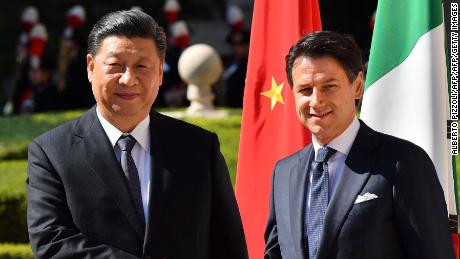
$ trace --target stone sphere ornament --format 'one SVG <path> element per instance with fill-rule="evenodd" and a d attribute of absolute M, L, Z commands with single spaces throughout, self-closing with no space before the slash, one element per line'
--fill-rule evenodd
<path fill-rule="evenodd" d="M 187 93 L 187 99 L 191 102 L 189 107 L 187 109 L 187 113 L 191 115 L 203 115 L 208 112 L 214 111 L 214 104 L 213 106 L 214 95 L 211 89 L 212 85 L 219 79 L 223 71 L 223 67 L 221 58 L 214 48 L 206 44 L 195 44 L 184 50 L 179 59 L 178 64 L 178 68 L 179 74 L 183 81 L 188 84 Z"/>

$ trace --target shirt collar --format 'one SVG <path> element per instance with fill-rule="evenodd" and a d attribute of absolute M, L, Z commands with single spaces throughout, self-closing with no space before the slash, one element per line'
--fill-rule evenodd
<path fill-rule="evenodd" d="M 149 151 L 150 135 L 149 127 L 150 119 L 149 114 L 131 131 L 130 135 L 132 135 L 143 149 L 147 152 Z M 99 111 L 98 107 L 96 107 L 97 116 L 101 124 L 113 147 L 115 147 L 118 140 L 122 135 L 126 134 L 122 132 L 105 119 Z"/>
<path fill-rule="evenodd" d="M 356 137 L 360 127 L 360 123 L 356 117 L 354 117 L 354 118 L 350 124 L 346 129 L 345 131 L 335 138 L 328 143 L 327 146 L 330 147 L 347 156 L 349 152 Z M 315 152 L 315 160 L 318 149 L 322 147 L 319 143 L 316 142 L 314 138 L 312 138 L 312 142 Z"/>

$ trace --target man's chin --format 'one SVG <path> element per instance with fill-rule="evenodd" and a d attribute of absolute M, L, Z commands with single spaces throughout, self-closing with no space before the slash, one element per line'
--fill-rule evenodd
<path fill-rule="evenodd" d="M 329 128 L 326 126 L 319 125 L 315 124 L 315 125 L 308 127 L 306 127 L 310 130 L 311 134 L 319 138 L 322 138 L 328 135 L 327 129 Z"/>
<path fill-rule="evenodd" d="M 127 107 L 115 105 L 113 106 L 112 107 L 112 112 L 114 116 L 138 116 L 141 111 L 140 110 L 135 108 L 136 107 Z"/>
<path fill-rule="evenodd" d="M 314 122 L 310 120 L 306 125 L 307 125 L 307 127 L 312 133 L 319 134 L 324 131 L 327 127 L 326 128 L 323 124 L 319 124 L 316 122 Z"/>

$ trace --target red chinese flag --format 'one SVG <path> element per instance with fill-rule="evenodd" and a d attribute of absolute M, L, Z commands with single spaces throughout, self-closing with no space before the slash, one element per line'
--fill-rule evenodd
<path fill-rule="evenodd" d="M 285 58 L 291 46 L 304 35 L 309 32 L 322 30 L 319 9 L 317 0 L 291 0 L 287 1 L 273 0 L 255 0 L 245 92 L 244 97 L 242 123 L 238 162 L 236 189 L 236 194 L 243 222 L 249 253 L 251 259 L 263 258 L 264 244 L 263 236 L 268 214 L 270 186 L 272 171 L 276 161 L 293 153 L 311 142 L 311 134 L 300 122 L 296 114 L 294 98 L 285 73 Z"/>

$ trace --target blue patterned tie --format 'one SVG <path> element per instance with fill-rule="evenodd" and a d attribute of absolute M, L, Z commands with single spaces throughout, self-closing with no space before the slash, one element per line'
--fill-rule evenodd
<path fill-rule="evenodd" d="M 307 209 L 305 225 L 306 235 L 305 239 L 308 240 L 307 249 L 309 253 L 309 259 L 316 259 L 317 251 L 321 234 L 323 229 L 324 219 L 329 199 L 328 186 L 329 188 L 328 159 L 337 151 L 329 147 L 321 147 L 318 151 L 316 160 L 312 162 L 311 170 L 312 178 L 310 192 L 310 204 L 309 209 Z"/>
<path fill-rule="evenodd" d="M 131 154 L 132 149 L 136 143 L 136 140 L 130 135 L 124 135 L 116 142 L 121 151 L 121 156 L 120 163 L 123 171 L 126 177 L 131 194 L 131 196 L 135 204 L 138 213 L 145 226 L 145 220 L 142 200 L 140 184 L 138 173 L 135 163 Z"/>

